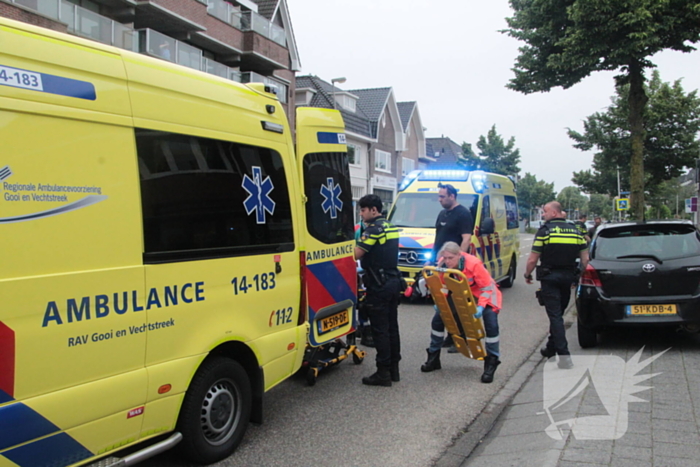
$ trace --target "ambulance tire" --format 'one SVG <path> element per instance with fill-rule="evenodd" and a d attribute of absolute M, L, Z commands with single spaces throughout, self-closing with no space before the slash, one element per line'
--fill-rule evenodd
<path fill-rule="evenodd" d="M 250 418 L 252 402 L 252 392 L 249 378 L 243 367 L 235 361 L 224 357 L 214 357 L 205 361 L 198 370 L 185 396 L 178 420 L 178 430 L 184 437 L 178 448 L 189 460 L 202 464 L 211 464 L 230 456 L 240 443 L 246 430 Z"/>
<path fill-rule="evenodd" d="M 517 263 L 515 254 L 511 259 L 507 277 L 500 283 L 501 288 L 511 288 L 514 284 L 517 272 Z"/>

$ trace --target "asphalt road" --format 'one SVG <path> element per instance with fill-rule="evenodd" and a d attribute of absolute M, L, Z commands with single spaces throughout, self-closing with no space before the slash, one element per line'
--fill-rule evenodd
<path fill-rule="evenodd" d="M 475 418 L 497 392 L 531 354 L 547 333 L 548 323 L 544 310 L 537 305 L 534 295 L 535 285 L 527 286 L 522 278 L 525 260 L 530 251 L 533 235 L 522 234 L 517 280 L 512 288 L 502 290 L 504 307 L 499 317 L 502 361 L 493 384 L 480 383 L 483 363 L 467 359 L 461 355 L 442 353 L 442 370 L 422 374 L 419 367 L 425 361 L 433 310 L 431 305 L 401 303 L 399 310 L 399 321 L 402 343 L 401 381 L 390 388 L 363 386 L 360 379 L 374 371 L 374 349 L 370 350 L 363 364 L 356 365 L 349 359 L 320 374 L 316 386 L 308 387 L 302 375 L 295 376 L 269 391 L 265 397 L 265 422 L 259 426 L 251 425 L 241 445 L 232 457 L 213 465 L 220 466 L 383 466 L 430 466 Z M 190 466 L 178 459 L 176 452 L 169 452 L 140 464 L 147 467 Z"/>

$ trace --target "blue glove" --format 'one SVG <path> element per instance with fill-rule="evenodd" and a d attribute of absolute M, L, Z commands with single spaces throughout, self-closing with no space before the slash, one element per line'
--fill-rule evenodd
<path fill-rule="evenodd" d="M 483 313 L 484 307 L 480 306 L 477 306 L 477 310 L 474 316 L 475 319 L 479 319 L 482 317 Z"/>

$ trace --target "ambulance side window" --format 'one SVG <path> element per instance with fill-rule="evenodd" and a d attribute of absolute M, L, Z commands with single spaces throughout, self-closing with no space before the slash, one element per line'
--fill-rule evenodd
<path fill-rule="evenodd" d="M 186 135 L 141 129 L 136 129 L 136 141 L 140 170 L 144 242 L 144 263 L 168 262 L 289 251 L 294 249 L 290 199 L 282 156 L 272 149 Z"/>
<path fill-rule="evenodd" d="M 491 217 L 490 198 L 488 195 L 482 198 L 482 204 L 481 217 L 480 222 L 482 222 L 486 219 Z"/>
<path fill-rule="evenodd" d="M 519 215 L 518 210 L 517 201 L 516 197 L 512 196 L 505 196 L 505 204 L 507 224 L 507 229 L 514 229 L 519 227 Z"/>
<path fill-rule="evenodd" d="M 312 236 L 322 242 L 330 244 L 348 241 L 354 239 L 354 216 L 351 187 L 348 165 L 347 153 L 318 153 L 305 155 L 303 160 L 304 180 L 304 190 L 308 199 L 306 206 L 307 228 Z"/>

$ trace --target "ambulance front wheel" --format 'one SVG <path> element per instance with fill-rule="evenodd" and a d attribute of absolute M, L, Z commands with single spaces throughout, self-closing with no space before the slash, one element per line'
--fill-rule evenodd
<path fill-rule="evenodd" d="M 252 395 L 250 381 L 246 372 L 241 365 L 230 359 L 222 357 L 215 357 L 204 362 L 196 374 L 185 396 L 178 421 L 178 430 L 184 437 L 179 446 L 185 456 L 195 462 L 205 464 L 213 463 L 230 456 L 240 443 L 246 430 L 251 413 Z"/>

